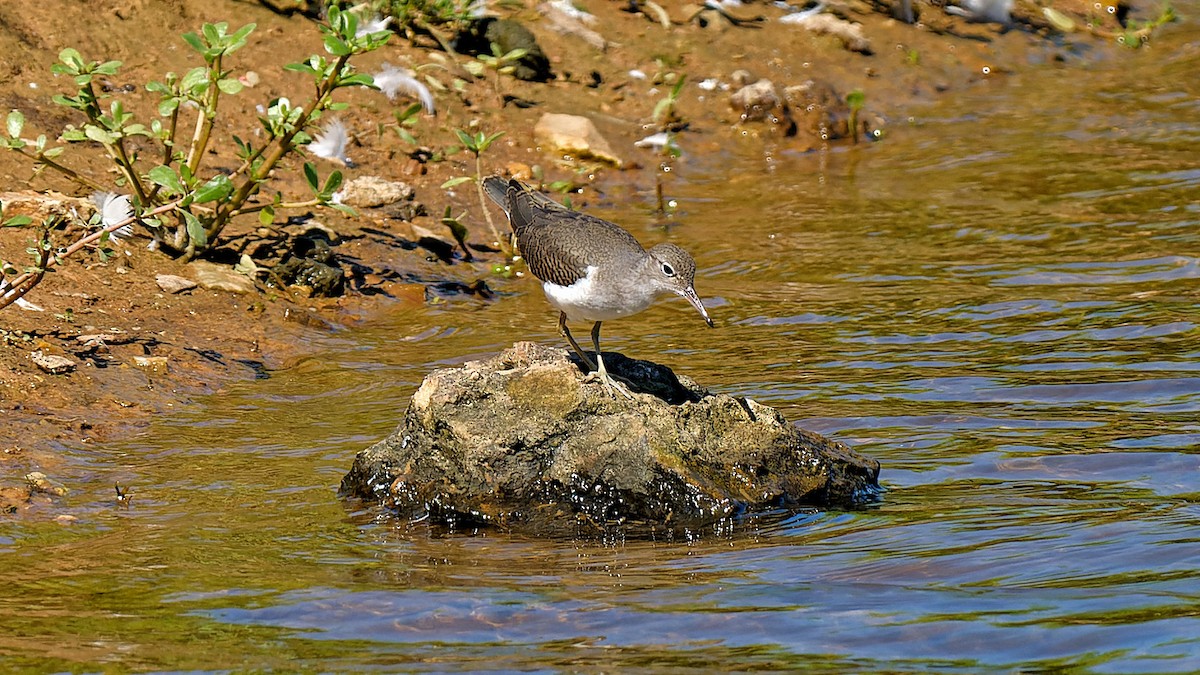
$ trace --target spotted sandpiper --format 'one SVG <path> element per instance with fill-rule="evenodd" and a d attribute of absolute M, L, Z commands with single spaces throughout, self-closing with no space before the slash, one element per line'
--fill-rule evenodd
<path fill-rule="evenodd" d="M 661 295 L 675 294 L 686 298 L 712 328 L 713 324 L 693 287 L 695 261 L 687 252 L 674 244 L 664 243 L 645 250 L 631 234 L 614 223 L 566 208 L 516 180 L 493 176 L 484 180 L 484 187 L 489 197 L 504 210 L 516 235 L 518 246 L 531 272 L 543 282 L 543 289 L 550 304 L 560 311 L 559 330 L 579 356 L 609 388 L 628 396 L 629 392 L 611 378 L 605 368 L 599 344 L 601 322 L 637 314 L 647 308 Z M 591 335 L 595 353 L 595 362 L 580 348 L 567 327 L 567 319 L 594 321 Z"/>

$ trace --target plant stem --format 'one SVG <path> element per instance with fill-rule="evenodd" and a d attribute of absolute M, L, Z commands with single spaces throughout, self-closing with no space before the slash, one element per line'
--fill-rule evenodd
<path fill-rule="evenodd" d="M 492 233 L 495 240 L 503 252 L 508 256 L 511 252 L 507 241 L 500 236 L 486 203 L 485 194 L 482 185 L 483 178 L 482 173 L 481 153 L 475 152 L 476 169 L 475 182 L 477 190 L 478 196 L 485 219 Z"/>
<path fill-rule="evenodd" d="M 23 149 L 17 149 L 17 152 L 33 161 L 35 165 L 40 164 L 52 168 L 83 186 L 98 192 L 107 190 L 106 188 L 77 172 L 43 155 L 34 155 L 29 153 Z"/>
<path fill-rule="evenodd" d="M 136 192 L 141 205 L 145 206 L 149 205 L 147 194 L 143 185 L 127 155 L 122 138 L 118 137 L 116 142 L 113 146 L 116 152 L 114 156 L 120 168 L 125 174 L 127 179 Z"/>
<path fill-rule="evenodd" d="M 199 168 L 200 161 L 207 146 L 212 128 L 212 122 L 219 100 L 220 89 L 218 84 L 221 74 L 221 56 L 219 53 L 209 65 L 209 84 L 206 92 L 207 98 L 205 105 L 199 112 L 187 160 L 187 166 L 194 176 Z"/>
<path fill-rule="evenodd" d="M 164 154 L 163 161 L 163 165 L 170 165 L 174 159 L 174 151 L 179 113 L 179 107 L 177 104 L 171 113 L 169 127 L 169 134 L 167 138 L 163 143 Z"/>
<path fill-rule="evenodd" d="M 273 139 L 269 139 L 269 140 L 245 160 L 239 167 L 229 174 L 229 178 L 232 180 L 248 170 L 252 167 L 254 161 L 261 157 Z"/>
<path fill-rule="evenodd" d="M 665 217 L 666 212 L 664 199 L 662 179 L 661 169 L 655 172 L 656 184 L 656 190 L 657 206 L 656 213 L 660 218 Z"/>
<path fill-rule="evenodd" d="M 321 201 L 317 199 L 314 199 L 301 202 L 286 202 L 266 204 L 259 204 L 237 209 L 229 213 L 230 218 L 246 214 L 256 213 L 270 207 L 278 209 L 296 209 L 312 207 L 321 205 Z"/>
<path fill-rule="evenodd" d="M 163 165 L 170 166 L 174 160 L 174 148 L 177 129 L 178 115 L 179 108 L 177 105 L 172 111 L 170 118 L 168 137 L 163 142 Z M 146 198 L 146 205 L 148 205 L 156 199 L 161 189 L 160 185 L 154 184 Z"/>
<path fill-rule="evenodd" d="M 413 25 L 425 31 L 437 41 L 451 62 L 457 66 L 458 62 L 454 50 L 447 39 L 440 32 L 427 22 L 421 19 L 413 21 Z"/>

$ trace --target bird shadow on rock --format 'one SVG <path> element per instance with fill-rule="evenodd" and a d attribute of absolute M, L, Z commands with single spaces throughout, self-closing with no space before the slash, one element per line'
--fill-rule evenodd
<path fill-rule="evenodd" d="M 680 376 L 666 366 L 655 362 L 630 358 L 615 352 L 604 352 L 603 356 L 606 368 L 610 375 L 616 376 L 634 393 L 650 394 L 672 405 L 678 405 L 688 402 L 698 402 L 711 392 L 686 376 Z M 591 370 L 576 353 L 568 353 L 568 357 L 585 375 Z M 588 352 L 591 358 L 595 360 L 595 352 Z"/>

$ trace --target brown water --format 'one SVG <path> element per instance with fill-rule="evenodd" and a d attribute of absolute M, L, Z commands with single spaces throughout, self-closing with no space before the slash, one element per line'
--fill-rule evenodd
<path fill-rule="evenodd" d="M 557 670 L 802 669 L 814 671 L 970 671 L 1072 667 L 1087 672 L 1200 671 L 1200 373 L 1200 35 L 1193 21 L 1174 28 L 1150 50 L 989 83 L 893 128 L 884 143 L 803 155 L 745 147 L 711 158 L 687 157 L 667 187 L 681 209 L 669 233 L 652 228 L 648 200 L 605 210 L 650 244 L 670 237 L 694 251 L 702 268 L 697 283 L 720 327 L 710 332 L 681 301 L 606 327 L 605 348 L 662 361 L 718 390 L 747 395 L 883 461 L 883 502 L 862 512 L 808 512 L 771 525 L 739 523 L 680 542 L 546 542 L 496 534 L 438 536 L 336 499 L 335 489 L 356 451 L 389 433 L 425 372 L 495 352 L 519 338 L 557 343 L 553 314 L 531 280 L 499 281 L 502 297 L 399 312 L 383 323 L 312 338 L 320 354 L 294 368 L 194 404 L 125 444 L 63 448 L 75 469 L 67 502 L 81 518 L 69 526 L 33 520 L 0 522 L 0 668 L 15 670 Z M 112 482 L 133 486 L 132 507 L 113 506 Z"/>

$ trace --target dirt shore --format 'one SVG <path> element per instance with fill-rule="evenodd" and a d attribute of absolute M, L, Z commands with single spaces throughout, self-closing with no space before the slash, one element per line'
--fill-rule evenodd
<path fill-rule="evenodd" d="M 485 155 L 485 171 L 504 171 L 584 188 L 573 199 L 577 205 L 629 193 L 652 194 L 662 155 L 633 143 L 659 129 L 652 111 L 684 75 L 674 126 L 691 156 L 718 156 L 730 143 L 757 143 L 764 151 L 813 150 L 905 133 L 905 118 L 939 98 L 970 87 L 1003 86 L 1008 74 L 1031 68 L 1083 68 L 1090 59 L 1119 58 L 1123 51 L 1109 35 L 1055 32 L 1037 6 L 1017 6 L 1012 26 L 969 22 L 936 6 L 918 3 L 916 26 L 895 20 L 885 8 L 866 2 L 831 2 L 827 12 L 836 28 L 821 31 L 779 21 L 786 11 L 762 3 L 728 8 L 729 18 L 687 3 L 661 3 L 669 24 L 652 8 L 632 13 L 625 4 L 590 2 L 598 20 L 585 25 L 603 40 L 558 33 L 531 2 L 521 11 L 499 11 L 528 25 L 549 58 L 554 78 L 545 83 L 466 75 L 463 54 L 448 59 L 432 39 L 398 37 L 357 65 L 371 73 L 386 61 L 434 75 L 449 88 L 434 92 L 438 109 L 409 128 L 416 145 L 394 132 L 393 110 L 407 106 L 366 89 L 338 95 L 350 106 L 340 114 L 353 136 L 347 178 L 374 176 L 411 185 L 425 210 L 361 209 L 358 218 L 322 211 L 263 230 L 253 217 L 235 225 L 212 257 L 227 269 L 242 253 L 287 243 L 317 223 L 334 232 L 334 251 L 347 275 L 347 289 L 340 298 L 310 298 L 302 291 L 269 287 L 261 276 L 254 291 L 237 293 L 201 287 L 173 294 L 159 286 L 159 274 L 194 279 L 196 268 L 149 249 L 144 235 L 126 239 L 107 263 L 85 252 L 68 259 L 25 298 L 45 311 L 7 307 L 0 314 L 0 510 L 14 512 L 47 496 L 24 477 L 34 470 L 52 475 L 61 461 L 56 450 L 128 433 L 190 398 L 283 367 L 305 353 L 305 334 L 347 325 L 440 295 L 487 294 L 488 266 L 464 265 L 439 219 L 446 206 L 465 212 L 474 256 L 499 264 L 472 188 L 441 189 L 446 179 L 474 174 L 474 160 L 467 152 L 443 155 L 459 128 L 506 133 Z M 258 24 L 248 43 L 227 65 L 254 84 L 223 107 L 211 167 L 234 164 L 232 136 L 258 127 L 256 106 L 285 95 L 301 101 L 312 86 L 283 66 L 322 52 L 321 36 L 312 19 L 279 13 L 250 1 L 182 2 L 45 0 L 0 6 L 0 113 L 23 110 L 29 134 L 54 136 L 77 119 L 50 99 L 69 90 L 69 81 L 50 72 L 60 50 L 73 46 L 89 59 L 123 61 L 123 69 L 103 87 L 137 113 L 152 116 L 157 97 L 145 91 L 146 82 L 197 65 L 180 35 L 215 21 Z M 625 163 L 621 170 L 597 161 L 567 161 L 536 142 L 532 128 L 545 112 L 590 116 Z M 88 192 L 48 170 L 39 173 L 16 153 L 0 150 L 1 192 L 57 193 L 85 199 Z M 769 79 L 782 101 L 760 116 L 729 102 L 740 83 Z M 113 182 L 99 147 L 76 144 L 63 157 L 76 170 Z M 28 263 L 29 228 L 0 229 L 0 257 L 19 267 Z M 304 191 L 299 169 L 305 157 L 296 157 L 280 171 L 276 184 L 286 193 Z M 1094 4 L 1069 1 L 1054 6 L 1085 27 Z M 53 375 L 30 358 L 36 352 L 69 360 L 71 370 Z M 1115 15 L 1104 9 L 1090 18 L 1104 33 L 1120 32 Z M 861 90 L 863 105 L 852 133 L 846 96 Z M 58 244 L 69 243 L 76 229 L 58 233 Z M 10 199 L 8 215 L 25 210 Z M 324 173 L 339 167 L 317 159 Z"/>

